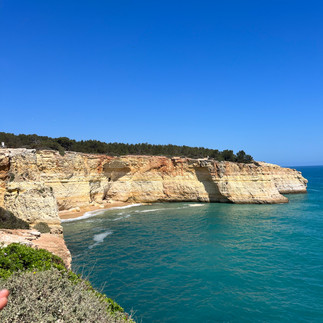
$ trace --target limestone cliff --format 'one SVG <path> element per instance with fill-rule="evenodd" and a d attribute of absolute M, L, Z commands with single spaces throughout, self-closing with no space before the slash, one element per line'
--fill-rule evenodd
<path fill-rule="evenodd" d="M 59 226 L 59 219 L 56 210 L 65 210 L 73 207 L 112 202 L 126 202 L 141 203 L 187 201 L 242 203 L 284 203 L 289 200 L 281 194 L 306 192 L 306 186 L 307 180 L 298 171 L 271 164 L 257 162 L 249 164 L 182 158 L 177 157 L 171 158 L 156 156 L 132 156 L 114 157 L 68 152 L 63 156 L 54 151 L 37 151 L 29 149 L 1 149 L 0 154 L 0 207 L 10 211 L 18 217 L 32 224 L 42 221 L 49 223 L 52 227 Z"/>
<path fill-rule="evenodd" d="M 1 213 L 8 212 L 14 216 L 28 223 L 33 224 L 40 222 L 44 222 L 51 226 L 52 232 L 58 233 L 62 232 L 58 212 L 56 199 L 53 193 L 53 189 L 44 183 L 38 175 L 40 171 L 36 166 L 37 154 L 32 150 L 18 149 L 8 150 L 0 149 L 0 203 Z"/>

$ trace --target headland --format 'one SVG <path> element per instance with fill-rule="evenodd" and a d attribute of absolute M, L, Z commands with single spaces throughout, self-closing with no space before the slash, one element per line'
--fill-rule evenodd
<path fill-rule="evenodd" d="M 162 202 L 204 202 L 260 204 L 288 203 L 288 198 L 282 194 L 306 193 L 307 180 L 296 170 L 262 162 L 241 163 L 215 160 L 206 158 L 198 159 L 180 157 L 148 156 L 127 156 L 115 157 L 103 155 L 68 152 L 63 156 L 54 150 L 16 149 L 0 149 L 0 192 L 1 222 L 6 223 L 9 219 L 22 222 L 32 229 L 46 225 L 50 234 L 61 237 L 63 242 L 61 219 L 81 216 L 85 212 L 112 207 L 123 207 L 130 204 Z"/>

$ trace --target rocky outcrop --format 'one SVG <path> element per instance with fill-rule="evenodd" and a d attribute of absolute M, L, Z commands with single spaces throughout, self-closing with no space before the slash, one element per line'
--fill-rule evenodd
<path fill-rule="evenodd" d="M 37 151 L 29 149 L 0 149 L 0 222 L 10 221 L 13 225 L 25 225 L 33 227 L 41 223 L 49 226 L 50 233 L 39 234 L 29 230 L 0 230 L 0 242 L 7 244 L 11 241 L 29 244 L 35 247 L 44 248 L 62 257 L 68 267 L 71 259 L 62 236 L 62 229 L 57 211 L 93 205 L 103 205 L 114 202 L 148 203 L 157 202 L 185 202 L 264 203 L 284 203 L 289 201 L 283 194 L 306 192 L 307 181 L 298 171 L 271 164 L 258 162 L 247 164 L 217 161 L 204 159 L 170 158 L 159 156 L 132 156 L 114 157 L 68 152 L 63 156 L 54 151 Z"/>
<path fill-rule="evenodd" d="M 23 220 L 28 223 L 35 225 L 40 222 L 45 222 L 52 228 L 52 232 L 56 227 L 56 230 L 59 234 L 60 226 L 60 222 L 58 216 L 58 210 L 56 200 L 51 187 L 46 186 L 42 183 L 20 182 L 7 183 L 7 190 L 4 196 L 4 208 L 18 218 Z"/>
<path fill-rule="evenodd" d="M 39 175 L 40 171 L 37 165 L 37 155 L 34 150 L 18 149 L 6 150 L 8 149 L 0 149 L 0 208 L 12 215 L 32 225 L 36 225 L 39 222 L 45 222 L 52 228 L 52 232 L 59 233 L 62 231 L 58 214 L 57 202 L 52 188 L 44 183 Z"/>
<path fill-rule="evenodd" d="M 80 206 L 85 206 L 111 202 L 126 202 L 141 203 L 187 201 L 240 203 L 283 203 L 289 200 L 281 194 L 306 192 L 306 186 L 307 180 L 298 171 L 271 164 L 258 162 L 247 164 L 242 163 L 222 162 L 204 159 L 170 158 L 159 156 L 130 156 L 114 157 L 68 152 L 63 156 L 54 151 L 39 151 L 24 149 L 2 149 L 0 153 L 1 198 L 0 203 L 7 209 L 29 222 L 42 221 L 48 222 L 53 226 L 58 225 L 57 209 L 64 210 Z"/>

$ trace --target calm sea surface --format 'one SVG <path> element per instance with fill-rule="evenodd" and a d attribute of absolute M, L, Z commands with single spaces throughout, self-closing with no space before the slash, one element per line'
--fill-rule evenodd
<path fill-rule="evenodd" d="M 307 194 L 288 195 L 291 203 L 279 205 L 245 205 L 180 203 L 158 204 L 106 211 L 91 218 L 63 223 L 66 242 L 73 256 L 73 269 L 86 275 L 93 285 L 121 304 L 128 313 L 133 309 L 137 321 L 150 322 L 323 322 L 323 167 L 297 167 L 309 181 Z"/>

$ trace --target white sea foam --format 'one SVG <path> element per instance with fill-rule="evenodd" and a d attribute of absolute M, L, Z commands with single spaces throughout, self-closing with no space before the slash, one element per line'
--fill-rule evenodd
<path fill-rule="evenodd" d="M 85 223 L 88 223 L 99 222 L 94 219 L 89 219 L 91 220 L 86 220 Z"/>
<path fill-rule="evenodd" d="M 93 211 L 86 212 L 81 216 L 76 218 L 64 219 L 61 220 L 62 223 L 66 222 L 70 222 L 82 220 L 92 217 L 93 217 L 104 212 L 106 210 L 97 210 Z"/>
<path fill-rule="evenodd" d="M 161 211 L 166 212 L 170 210 L 176 210 L 185 209 L 189 207 L 187 206 L 182 206 L 180 207 L 168 208 L 154 209 L 140 210 L 134 211 L 137 213 L 146 213 L 150 212 Z M 196 205 L 192 204 L 194 205 L 188 205 L 191 206 L 203 206 L 200 204 L 194 204 Z"/>
<path fill-rule="evenodd" d="M 89 245 L 89 249 L 91 249 L 95 246 L 103 242 L 104 240 L 107 236 L 112 234 L 112 231 L 109 230 L 102 233 L 98 234 L 96 234 L 94 235 L 93 240 L 96 242 L 90 246 Z"/>
<path fill-rule="evenodd" d="M 138 213 L 144 213 L 157 211 L 164 210 L 162 209 L 149 209 L 147 210 L 142 210 L 138 211 L 140 210 L 134 212 Z"/>
<path fill-rule="evenodd" d="M 123 216 L 113 219 L 113 221 L 116 221 L 128 218 L 132 215 L 130 214 L 126 214 L 128 215 Z"/>
<path fill-rule="evenodd" d="M 200 207 L 206 205 L 204 204 L 198 203 L 200 204 L 189 204 L 189 207 Z"/>
<path fill-rule="evenodd" d="M 94 235 L 93 240 L 98 243 L 104 242 L 103 241 L 108 235 L 112 234 L 112 231 L 108 230 L 108 231 L 98 234 Z"/>
<path fill-rule="evenodd" d="M 137 203 L 136 204 L 126 205 L 127 206 L 114 207 L 110 208 L 110 210 L 115 209 L 125 209 L 138 206 L 140 206 L 143 204 Z"/>
<path fill-rule="evenodd" d="M 74 259 L 79 257 L 82 256 L 82 253 L 81 253 L 74 255 L 72 258 Z"/>
<path fill-rule="evenodd" d="M 75 221 L 82 220 L 92 217 L 97 216 L 95 215 L 101 214 L 107 211 L 108 210 L 125 209 L 133 207 L 139 206 L 142 204 L 133 204 L 124 206 L 116 207 L 112 207 L 108 209 L 103 209 L 92 211 L 86 212 L 81 216 L 76 218 L 66 219 L 62 219 L 61 222 L 63 223 L 67 222 L 71 222 Z"/>

